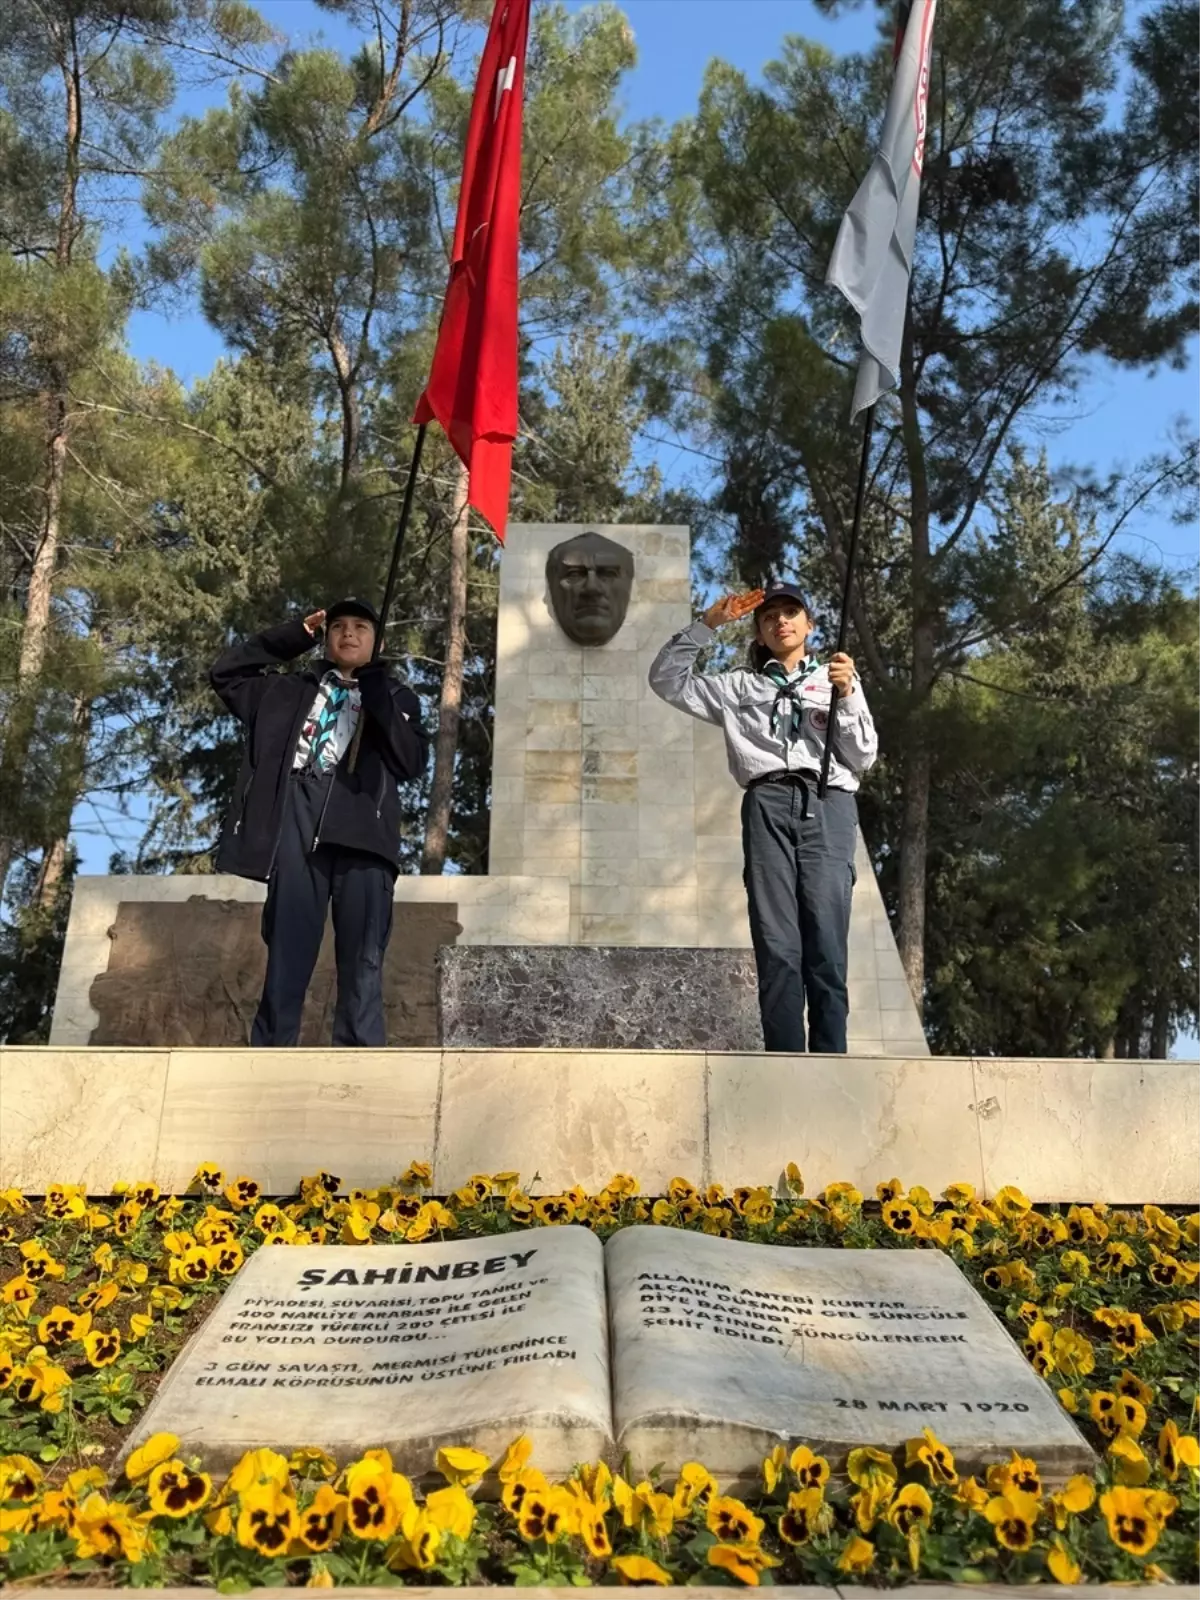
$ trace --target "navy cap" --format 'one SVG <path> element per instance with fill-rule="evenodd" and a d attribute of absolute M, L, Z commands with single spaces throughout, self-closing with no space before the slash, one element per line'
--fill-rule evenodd
<path fill-rule="evenodd" d="M 354 616 L 369 621 L 378 633 L 380 624 L 378 613 L 369 602 L 350 595 L 326 609 L 325 620 L 326 627 L 341 616 Z"/>
<path fill-rule="evenodd" d="M 773 580 L 766 585 L 763 592 L 763 599 L 755 609 L 757 613 L 774 602 L 782 600 L 790 600 L 801 606 L 811 618 L 811 611 L 806 598 L 798 586 L 785 580 Z"/>

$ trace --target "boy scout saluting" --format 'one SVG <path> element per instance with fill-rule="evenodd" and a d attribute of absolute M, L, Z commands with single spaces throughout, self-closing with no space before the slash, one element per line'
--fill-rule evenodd
<path fill-rule="evenodd" d="M 665 702 L 723 728 L 730 770 L 745 792 L 742 805 L 744 870 L 765 1048 L 777 1052 L 846 1053 L 847 951 L 857 823 L 855 791 L 878 754 L 875 728 L 851 657 L 839 652 L 825 665 L 809 655 L 806 645 L 813 628 L 811 610 L 797 586 L 781 581 L 747 595 L 723 598 L 663 647 L 650 669 L 649 684 Z M 696 662 L 717 628 L 753 611 L 755 630 L 748 667 L 715 674 L 699 673 Z M 822 801 L 817 789 L 833 686 L 838 690 L 828 788 Z"/>

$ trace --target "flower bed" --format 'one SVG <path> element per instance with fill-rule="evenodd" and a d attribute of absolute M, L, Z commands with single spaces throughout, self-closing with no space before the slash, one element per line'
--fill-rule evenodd
<path fill-rule="evenodd" d="M 951 1185 L 940 1199 L 892 1180 L 868 1203 L 850 1184 L 832 1184 L 810 1199 L 793 1167 L 782 1195 L 763 1188 L 701 1190 L 679 1178 L 660 1199 L 639 1196 L 634 1178 L 618 1174 L 600 1194 L 528 1195 L 514 1172 L 479 1176 L 443 1199 L 429 1197 L 430 1170 L 416 1162 L 389 1188 L 339 1195 L 340 1181 L 325 1172 L 304 1181 L 297 1196 L 267 1201 L 253 1180 L 201 1167 L 187 1196 L 161 1196 L 152 1183 L 134 1183 L 102 1202 L 61 1184 L 37 1202 L 0 1190 L 0 1575 L 13 1580 L 142 1586 L 202 1583 L 229 1592 L 256 1585 L 374 1583 L 731 1584 L 959 1581 L 1196 1580 L 1200 1455 L 1195 1429 L 1200 1217 L 1082 1205 L 1043 1213 L 1011 1186 L 984 1204 L 968 1185 Z M 894 1456 L 871 1448 L 851 1452 L 844 1482 L 802 1442 L 763 1461 L 761 1492 L 748 1504 L 724 1494 L 700 1462 L 687 1464 L 676 1481 L 630 1483 L 601 1463 L 582 1466 L 567 1483 L 548 1484 L 520 1439 L 495 1463 L 468 1447 L 441 1451 L 432 1467 L 445 1485 L 422 1495 L 379 1450 L 339 1465 L 314 1448 L 287 1458 L 254 1450 L 219 1484 L 168 1435 L 156 1435 L 118 1474 L 112 1466 L 125 1428 L 248 1253 L 267 1244 L 406 1244 L 576 1223 L 605 1236 L 635 1221 L 770 1244 L 940 1249 L 953 1256 L 1104 1456 L 1097 1478 L 1074 1477 L 1056 1494 L 1044 1490 L 1036 1462 L 1015 1456 L 976 1479 L 959 1476 L 952 1455 L 929 1429 Z M 482 1504 L 470 1493 L 488 1473 L 501 1494 Z"/>

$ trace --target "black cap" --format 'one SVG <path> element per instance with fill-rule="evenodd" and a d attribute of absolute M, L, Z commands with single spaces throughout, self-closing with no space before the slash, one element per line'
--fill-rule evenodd
<path fill-rule="evenodd" d="M 755 608 L 756 612 L 779 600 L 791 600 L 801 606 L 811 618 L 811 611 L 805 596 L 798 586 L 785 580 L 773 580 L 764 587 L 762 602 Z"/>
<path fill-rule="evenodd" d="M 371 623 L 378 633 L 380 622 L 378 613 L 370 603 L 357 597 L 349 596 L 326 608 L 325 619 L 326 628 L 339 617 L 348 616 L 359 617 Z"/>

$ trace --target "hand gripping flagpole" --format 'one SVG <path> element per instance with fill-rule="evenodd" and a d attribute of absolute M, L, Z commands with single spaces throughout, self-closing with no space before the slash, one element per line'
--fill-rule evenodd
<path fill-rule="evenodd" d="M 865 410 L 863 436 L 852 525 L 845 561 L 845 571 L 836 648 L 837 652 L 843 652 L 846 646 L 854 567 L 864 504 L 873 421 L 875 408 L 874 403 Z M 817 793 L 819 799 L 824 800 L 827 791 L 833 736 L 839 693 L 836 685 L 831 685 L 831 693 Z"/>

